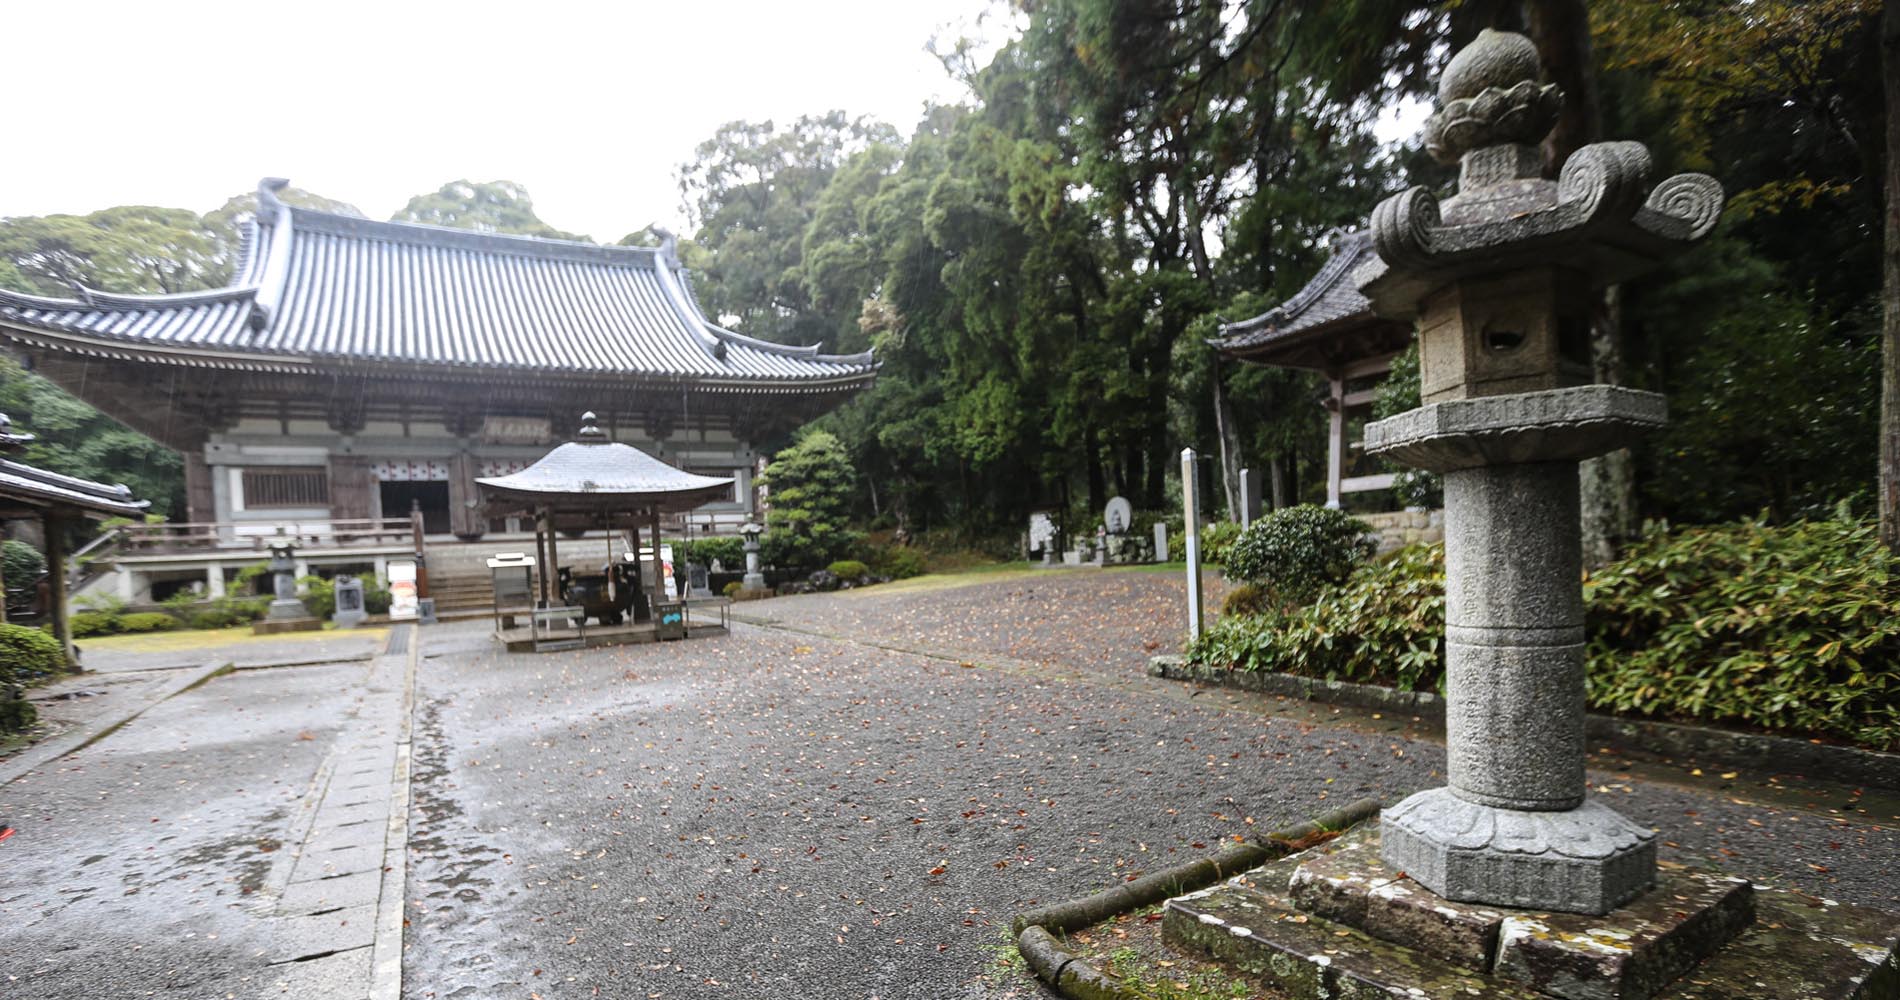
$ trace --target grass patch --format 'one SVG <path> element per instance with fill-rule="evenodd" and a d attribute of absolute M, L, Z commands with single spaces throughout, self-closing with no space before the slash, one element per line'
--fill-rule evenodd
<path fill-rule="evenodd" d="M 82 644 L 86 649 L 134 653 L 159 653 L 195 650 L 222 646 L 293 641 L 313 641 L 336 637 L 337 631 L 327 626 L 321 631 L 288 632 L 269 635 L 252 635 L 249 625 L 213 630 L 185 630 L 95 637 L 84 640 Z M 355 628 L 354 634 L 379 640 L 387 636 L 388 628 Z"/>

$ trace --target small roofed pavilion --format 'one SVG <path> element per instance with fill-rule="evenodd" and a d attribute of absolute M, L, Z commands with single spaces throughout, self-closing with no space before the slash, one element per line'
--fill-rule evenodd
<path fill-rule="evenodd" d="M 1374 381 L 1389 372 L 1392 358 L 1405 349 L 1413 336 L 1410 325 L 1375 315 L 1368 300 L 1359 291 L 1355 273 L 1378 260 L 1368 231 L 1343 233 L 1334 240 L 1333 255 L 1298 293 L 1258 316 L 1222 326 L 1219 336 L 1208 341 L 1220 357 L 1259 365 L 1317 372 L 1327 377 L 1329 391 L 1324 404 L 1330 415 L 1326 505 L 1339 508 L 1343 494 L 1389 488 L 1391 474 L 1348 476 L 1348 424 L 1354 411 L 1368 412 L 1374 393 L 1370 387 L 1353 388 L 1350 384 Z"/>
<path fill-rule="evenodd" d="M 654 603 L 665 601 L 664 580 L 658 569 L 660 515 L 688 511 L 732 495 L 734 479 L 688 473 L 629 445 L 612 441 L 593 412 L 586 412 L 575 440 L 560 445 L 520 472 L 475 480 L 488 516 L 532 515 L 535 526 L 541 607 L 555 607 L 565 603 L 559 589 L 558 534 L 605 529 L 611 536 L 628 532 L 627 550 L 637 556 L 643 527 L 655 552 Z"/>
<path fill-rule="evenodd" d="M 44 470 L 0 456 L 0 520 L 38 519 L 43 524 L 49 583 L 49 615 L 54 636 L 64 648 L 68 664 L 77 664 L 67 608 L 66 529 L 76 520 L 115 517 L 142 517 L 150 502 L 136 499 L 125 485 L 108 485 Z M 13 433 L 10 420 L 0 413 L 0 453 L 16 454 L 36 438 L 33 434 Z M 0 616 L 4 616 L 4 594 L 0 592 Z"/>

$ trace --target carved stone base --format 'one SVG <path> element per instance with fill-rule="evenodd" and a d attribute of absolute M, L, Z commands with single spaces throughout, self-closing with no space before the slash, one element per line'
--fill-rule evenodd
<path fill-rule="evenodd" d="M 267 620 L 292 620 L 310 618 L 311 614 L 301 600 L 296 598 L 275 599 L 269 604 L 266 616 Z"/>
<path fill-rule="evenodd" d="M 1381 842 L 1383 862 L 1439 895 L 1457 901 L 1575 913 L 1602 914 L 1632 899 L 1653 882 L 1655 875 L 1655 835 L 1595 800 L 1563 812 L 1526 812 L 1483 806 L 1457 797 L 1449 788 L 1437 788 L 1413 795 L 1383 814 Z"/>

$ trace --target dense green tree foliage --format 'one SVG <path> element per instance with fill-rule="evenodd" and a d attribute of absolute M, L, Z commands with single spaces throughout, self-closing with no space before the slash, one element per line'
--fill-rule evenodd
<path fill-rule="evenodd" d="M 1780 521 L 1873 492 L 1880 351 L 1884 99 L 1875 0 L 1331 0 L 1041 0 L 1013 5 L 1019 32 L 981 67 L 964 44 L 938 47 L 971 96 L 965 104 L 929 107 L 907 132 L 839 112 L 721 126 L 679 171 L 693 232 L 679 244 L 708 315 L 746 335 L 846 352 L 874 348 L 883 366 L 877 385 L 823 421 L 849 466 L 848 517 L 911 529 L 1013 535 L 1033 507 L 1095 512 L 1114 493 L 1151 509 L 1170 505 L 1182 446 L 1276 473 L 1287 505 L 1323 495 L 1324 422 L 1312 376 L 1216 362 L 1206 339 L 1294 293 L 1325 260 L 1334 230 L 1361 225 L 1379 197 L 1413 183 L 1448 189 L 1454 174 L 1409 143 L 1380 144 L 1372 127 L 1384 109 L 1426 97 L 1447 55 L 1485 25 L 1530 31 L 1574 105 L 1547 150 L 1553 165 L 1579 143 L 1604 136 L 1647 142 L 1661 171 L 1708 169 L 1730 189 L 1734 205 L 1714 240 L 1664 272 L 1621 287 L 1614 299 L 1618 378 L 1672 396 L 1676 421 L 1634 456 L 1642 515 L 1699 523 L 1767 513 Z M 0 284 L 52 295 L 79 284 L 115 291 L 180 291 L 228 276 L 250 195 L 207 215 L 133 206 L 82 216 L 0 220 Z M 456 182 L 413 199 L 397 219 L 555 237 L 519 184 Z M 287 202 L 355 210 L 287 189 Z M 664 236 L 649 228 L 620 242 L 655 246 Z M 145 462 L 139 453 L 106 451 L 100 461 Z"/>
<path fill-rule="evenodd" d="M 476 182 L 460 180 L 445 184 L 435 192 L 416 195 L 392 217 L 392 221 L 420 223 L 497 233 L 525 235 L 554 239 L 585 241 L 586 237 L 558 230 L 542 221 L 535 212 L 531 197 L 524 186 L 511 181 Z"/>

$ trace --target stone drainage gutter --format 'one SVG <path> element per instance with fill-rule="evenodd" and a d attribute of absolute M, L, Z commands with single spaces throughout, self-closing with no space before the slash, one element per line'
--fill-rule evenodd
<path fill-rule="evenodd" d="M 1840 784 L 1868 786 L 1900 792 L 1900 755 L 1840 745 L 1815 743 L 1801 739 L 1593 714 L 1585 716 L 1585 733 L 1593 746 L 1606 744 L 1632 748 L 1645 754 L 1693 758 L 1767 772 L 1796 772 Z M 1150 675 L 1218 687 L 1418 716 L 1442 726 L 1445 712 L 1445 700 L 1436 694 L 1266 671 L 1238 670 L 1193 663 L 1178 655 L 1151 656 Z"/>
<path fill-rule="evenodd" d="M 1017 948 L 1035 974 L 1059 994 L 1072 1000 L 1122 1000 L 1133 997 L 1118 982 L 1069 952 L 1057 937 L 1127 912 L 1206 887 L 1295 852 L 1377 815 L 1381 807 L 1376 800 L 1362 799 L 1286 830 L 1271 832 L 1252 841 L 1232 844 L 1204 858 L 1148 875 L 1089 896 L 1024 911 L 1011 921 Z"/>

